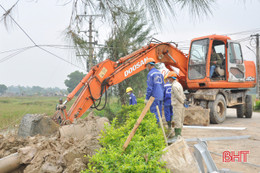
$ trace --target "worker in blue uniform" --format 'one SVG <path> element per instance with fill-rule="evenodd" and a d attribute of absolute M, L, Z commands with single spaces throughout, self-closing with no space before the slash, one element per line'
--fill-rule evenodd
<path fill-rule="evenodd" d="M 163 95 L 164 87 L 164 80 L 163 76 L 160 71 L 155 68 L 154 69 L 155 61 L 153 58 L 148 58 L 146 62 L 146 69 L 150 71 L 149 72 L 147 76 L 147 87 L 145 103 L 147 103 L 150 97 L 153 96 L 155 99 L 150 108 L 150 111 L 156 115 L 158 126 L 159 124 L 159 119 L 157 111 L 156 106 L 158 106 L 160 111 L 160 115 L 162 116 L 162 106 L 164 94 Z"/>
<path fill-rule="evenodd" d="M 164 105 L 164 112 L 166 121 L 168 125 L 168 130 L 171 130 L 171 124 L 173 113 L 173 111 L 171 103 L 171 91 L 172 85 L 168 82 L 167 75 L 165 77 L 166 79 L 164 87 L 164 101 L 163 99 Z"/>
<path fill-rule="evenodd" d="M 133 93 L 133 89 L 131 87 L 127 87 L 129 88 L 126 88 L 126 92 L 129 96 L 129 105 L 133 105 L 137 104 L 136 98 L 134 94 Z"/>

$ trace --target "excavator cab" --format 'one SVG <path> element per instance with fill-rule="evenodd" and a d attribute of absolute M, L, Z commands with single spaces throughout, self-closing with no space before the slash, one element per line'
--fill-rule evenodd
<path fill-rule="evenodd" d="M 245 61 L 242 55 L 241 47 L 239 43 L 231 40 L 228 36 L 215 35 L 208 36 L 197 38 L 192 40 L 190 50 L 188 64 L 188 69 L 187 82 L 188 88 L 227 88 L 227 84 L 230 88 L 249 87 L 253 87 L 254 84 L 255 68 L 251 61 Z M 248 78 L 249 80 L 245 80 Z"/>
<path fill-rule="evenodd" d="M 210 78 L 211 81 L 224 80 L 226 80 L 226 54 L 227 56 L 226 49 L 226 44 L 227 44 L 226 40 L 221 39 L 217 39 L 203 38 L 204 39 L 200 39 L 192 41 L 190 52 L 189 63 L 188 78 L 192 80 L 204 79 L 205 78 Z"/>

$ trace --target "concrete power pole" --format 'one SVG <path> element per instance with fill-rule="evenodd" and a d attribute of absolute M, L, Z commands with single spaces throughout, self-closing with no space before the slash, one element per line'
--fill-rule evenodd
<path fill-rule="evenodd" d="M 89 26 L 87 31 L 88 33 L 88 40 L 87 44 L 89 45 L 89 51 L 88 58 L 86 60 L 86 68 L 89 72 L 90 68 L 95 64 L 93 64 L 94 56 L 94 47 L 93 45 L 97 44 L 97 42 L 93 40 L 93 32 L 98 32 L 94 30 L 93 29 L 93 23 L 94 19 L 92 18 L 97 17 L 101 17 L 101 15 L 79 15 L 77 16 L 84 17 L 89 17 Z M 86 31 L 82 31 L 80 32 L 85 32 L 86 34 Z M 83 55 L 77 55 L 80 56 L 85 56 Z"/>
<path fill-rule="evenodd" d="M 92 32 L 93 32 L 92 25 L 93 21 L 92 23 L 93 18 L 92 20 L 92 15 L 90 15 L 89 22 L 89 64 L 85 64 L 89 66 L 86 66 L 90 68 L 89 69 L 93 66 L 93 54 L 94 50 L 92 46 L 92 37 L 93 39 Z"/>
<path fill-rule="evenodd" d="M 259 47 L 259 37 L 260 35 L 258 34 L 254 34 L 256 35 L 252 35 L 252 37 L 256 37 L 256 60 L 257 74 L 256 73 L 257 77 L 257 84 L 256 93 L 257 91 L 256 96 L 259 100 L 260 98 L 260 64 L 259 60 L 260 62 Z"/>

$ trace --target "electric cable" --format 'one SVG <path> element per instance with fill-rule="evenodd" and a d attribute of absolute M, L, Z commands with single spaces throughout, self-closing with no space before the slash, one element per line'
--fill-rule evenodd
<path fill-rule="evenodd" d="M 8 60 L 21 53 L 32 48 L 33 47 L 27 47 L 29 48 L 22 49 L 11 54 L 6 56 L 7 57 L 5 57 L 1 59 L 0 58 L 0 63 L 2 63 Z"/>
<path fill-rule="evenodd" d="M 30 40 L 34 45 L 37 45 L 34 41 L 27 33 L 16 21 L 17 20 L 13 20 L 15 19 L 9 14 L 7 15 L 14 21 L 12 22 L 16 22 L 15 23 L 22 31 Z M 0 3 L 0 7 L 7 13 L 7 11 Z"/>
<path fill-rule="evenodd" d="M 29 39 L 34 45 L 34 46 L 39 48 L 44 51 L 60 59 L 60 60 L 64 60 L 63 61 L 68 63 L 82 70 L 86 70 L 84 69 L 83 69 L 80 67 L 68 61 L 63 58 L 62 58 L 59 56 L 43 48 L 36 44 L 36 43 L 29 35 L 16 21 L 9 13 L 8 15 L 12 20 L 12 21 L 16 22 L 15 23 L 22 31 Z M 0 3 L 0 7 L 7 13 L 7 11 Z M 3 62 L 7 60 L 3 60 L 2 60 Z M 10 59 L 9 56 L 7 59 Z M 14 57 L 16 55 L 15 53 Z M 4 58 L 5 59 L 6 59 L 6 57 Z M 12 55 L 11 57 L 13 57 Z"/>

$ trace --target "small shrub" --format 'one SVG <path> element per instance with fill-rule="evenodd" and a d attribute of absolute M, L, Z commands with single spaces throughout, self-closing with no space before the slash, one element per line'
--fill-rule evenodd
<path fill-rule="evenodd" d="M 116 117 L 119 124 L 124 124 L 126 121 L 128 117 L 129 119 L 129 113 L 136 111 L 137 107 L 136 105 L 122 105 L 120 112 L 119 110 L 116 116 L 114 117 Z M 143 106 L 144 108 L 144 99 L 142 98 L 138 98 L 137 100 L 137 104 L 140 106 L 138 107 Z"/>
<path fill-rule="evenodd" d="M 259 111 L 260 111 L 260 100 L 259 100 L 257 101 L 256 102 L 254 108 L 254 110 Z"/>
<path fill-rule="evenodd" d="M 162 151 L 165 146 L 164 139 L 161 130 L 156 123 L 156 119 L 152 113 L 148 112 L 141 123 L 131 141 L 124 152 L 122 147 L 131 131 L 133 128 L 145 105 L 142 100 L 142 102 L 138 102 L 138 104 L 133 106 L 123 106 L 119 114 L 122 118 L 122 122 L 120 124 L 117 117 L 112 122 L 111 126 L 106 126 L 106 131 L 101 133 L 100 143 L 102 147 L 96 154 L 92 156 L 88 165 L 88 169 L 82 172 L 161 172 L 168 172 L 165 167 L 165 163 L 158 161 L 163 153 Z"/>

